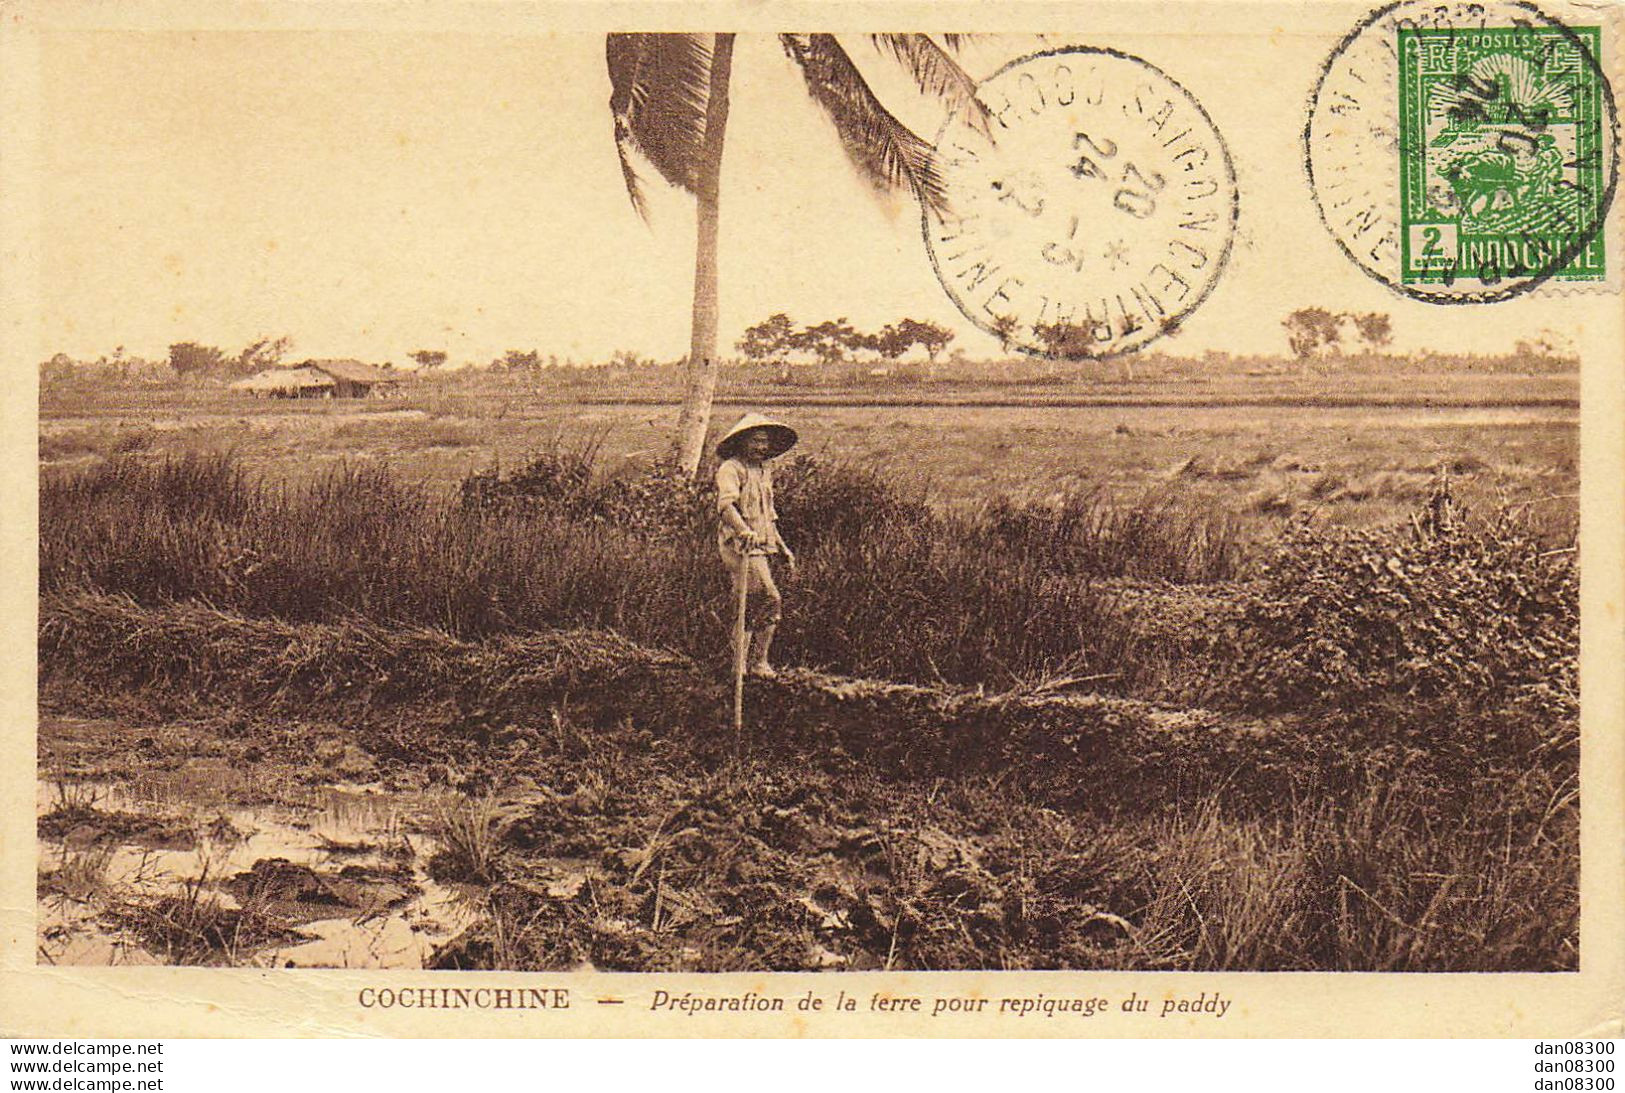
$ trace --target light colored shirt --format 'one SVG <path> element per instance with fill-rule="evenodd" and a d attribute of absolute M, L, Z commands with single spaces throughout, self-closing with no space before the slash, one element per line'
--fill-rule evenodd
<path fill-rule="evenodd" d="M 752 466 L 736 458 L 729 458 L 720 464 L 716 473 L 719 514 L 731 504 L 736 505 L 747 526 L 764 540 L 764 550 L 775 553 L 778 548 L 775 526 L 777 515 L 774 505 L 771 473 L 767 465 Z M 719 520 L 718 540 L 720 545 L 738 553 L 743 552 L 739 536 L 726 520 Z"/>

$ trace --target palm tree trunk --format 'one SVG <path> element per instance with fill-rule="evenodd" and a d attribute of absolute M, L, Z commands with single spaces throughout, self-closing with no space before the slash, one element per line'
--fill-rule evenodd
<path fill-rule="evenodd" d="M 717 379 L 718 259 L 719 184 L 728 110 L 728 95 L 734 34 L 715 34 L 701 160 L 696 188 L 697 228 L 695 273 L 690 350 L 686 372 L 685 393 L 679 419 L 675 453 L 678 466 L 685 476 L 695 477 L 703 454 Z"/>

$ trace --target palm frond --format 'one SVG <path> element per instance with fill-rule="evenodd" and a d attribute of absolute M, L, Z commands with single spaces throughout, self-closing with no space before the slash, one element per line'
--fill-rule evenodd
<path fill-rule="evenodd" d="M 986 107 L 976 96 L 976 84 L 957 62 L 927 34 L 874 34 L 869 36 L 877 51 L 889 52 L 896 61 L 908 71 L 921 91 L 927 95 L 942 99 L 951 110 L 961 115 L 965 123 L 990 136 L 990 114 Z M 959 35 L 944 35 L 944 39 L 958 40 Z"/>
<path fill-rule="evenodd" d="M 922 203 L 933 210 L 944 210 L 948 199 L 935 165 L 931 146 L 902 124 L 880 103 L 845 50 L 831 34 L 794 35 L 783 34 L 779 37 L 785 50 L 801 69 L 811 96 L 829 115 L 848 155 L 863 177 L 879 190 L 886 191 L 908 186 Z"/>
<path fill-rule="evenodd" d="M 630 154 L 635 149 L 670 184 L 694 193 L 702 156 L 712 54 L 710 34 L 619 33 L 606 36 L 606 61 L 612 88 L 610 103 L 617 151 L 629 198 L 641 216 L 647 213 L 640 182 Z"/>

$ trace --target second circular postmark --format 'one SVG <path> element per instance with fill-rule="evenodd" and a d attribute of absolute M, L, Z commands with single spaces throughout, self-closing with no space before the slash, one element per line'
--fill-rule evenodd
<path fill-rule="evenodd" d="M 1605 282 L 1609 259 L 1604 229 L 1616 184 L 1618 124 L 1611 88 L 1601 65 L 1602 27 L 1562 23 L 1524 0 L 1400 0 L 1372 12 L 1331 51 L 1311 97 L 1303 134 L 1305 164 L 1312 195 L 1323 222 L 1346 257 L 1366 273 L 1406 296 L 1433 303 L 1487 303 L 1509 298 L 1548 282 Z"/>
<path fill-rule="evenodd" d="M 947 197 L 947 209 L 926 211 L 923 229 L 931 260 L 944 289 L 967 318 L 1011 348 L 1054 357 L 1099 359 L 1137 350 L 1178 325 L 1208 297 L 1228 262 L 1238 211 L 1237 183 L 1227 146 L 1206 111 L 1181 85 L 1145 60 L 1107 48 L 1069 47 L 1014 60 L 977 87 L 988 114 L 986 132 L 950 118 L 937 142 L 937 164 Z"/>

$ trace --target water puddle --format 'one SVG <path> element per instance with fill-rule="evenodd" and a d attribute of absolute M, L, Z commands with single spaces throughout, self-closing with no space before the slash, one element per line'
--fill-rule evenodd
<path fill-rule="evenodd" d="M 38 960 L 49 964 L 221 963 L 263 967 L 421 968 L 436 947 L 476 918 L 470 890 L 433 881 L 425 866 L 438 847 L 419 827 L 435 801 L 421 794 L 392 794 L 372 786 L 313 786 L 294 804 L 233 805 L 200 790 L 195 770 L 186 778 L 145 778 L 136 784 L 40 782 L 35 810 L 39 819 Z M 220 779 L 206 779 L 223 798 Z"/>

